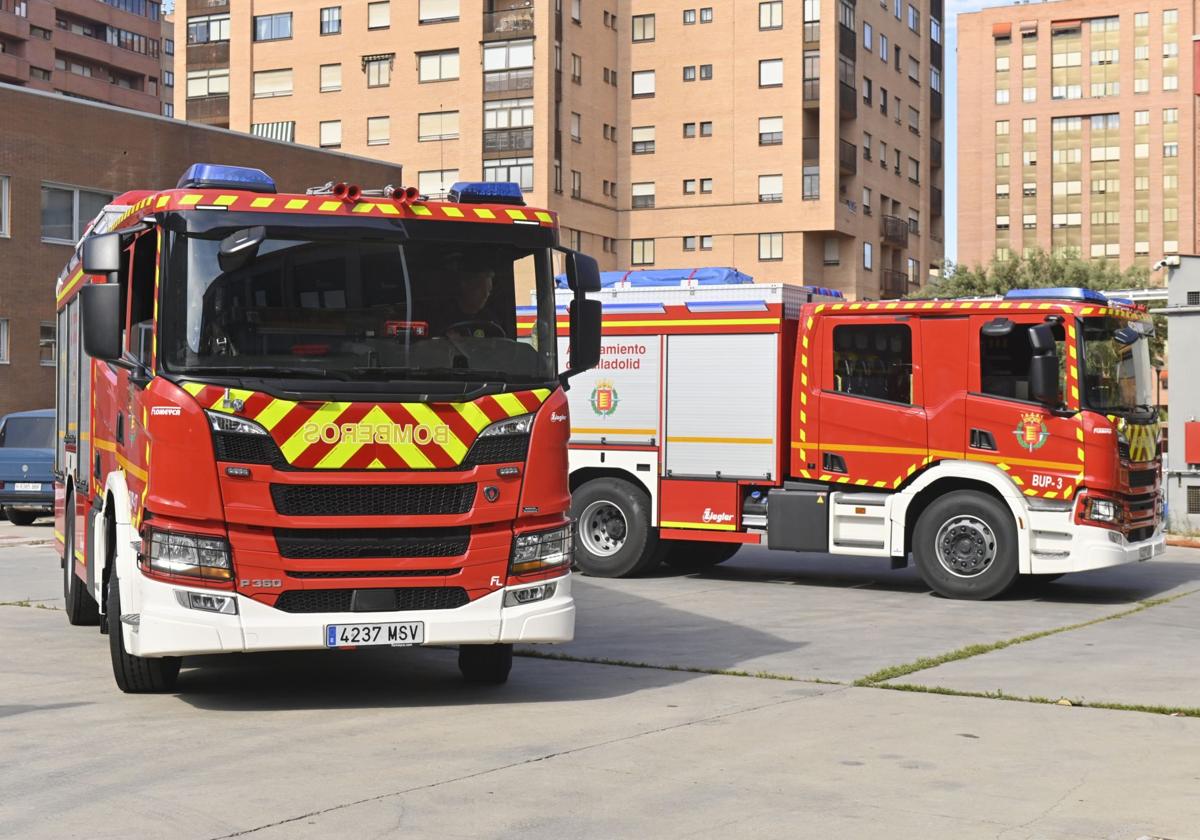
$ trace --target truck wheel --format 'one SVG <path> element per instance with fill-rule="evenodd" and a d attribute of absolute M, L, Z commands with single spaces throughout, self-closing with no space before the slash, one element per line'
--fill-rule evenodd
<path fill-rule="evenodd" d="M 698 571 L 715 566 L 733 557 L 742 544 L 737 543 L 708 543 L 686 540 L 673 541 L 667 550 L 661 553 L 663 563 L 675 569 L 685 571 Z"/>
<path fill-rule="evenodd" d="M 957 491 L 937 499 L 922 514 L 917 523 L 913 541 L 913 551 L 922 579 L 936 592 L 948 598 L 982 600 L 997 596 L 1011 587 L 1018 575 L 1017 534 L 1013 517 L 1005 505 L 994 497 L 978 491 Z"/>
<path fill-rule="evenodd" d="M 181 657 L 144 658 L 131 655 L 125 649 L 121 624 L 121 606 L 118 580 L 115 574 L 110 578 L 107 607 L 108 634 L 112 666 L 115 680 L 119 688 L 126 693 L 156 693 L 170 691 L 175 687 L 181 664 Z"/>
<path fill-rule="evenodd" d="M 70 513 L 74 497 L 67 495 L 67 512 L 65 525 L 63 566 L 64 610 L 69 623 L 76 626 L 94 626 L 99 624 L 100 618 L 97 603 L 86 590 L 84 583 L 75 575 L 74 550 L 74 518 Z"/>
<path fill-rule="evenodd" d="M 467 682 L 478 684 L 499 685 L 507 681 L 512 666 L 513 656 L 513 646 L 509 644 L 486 644 L 482 645 L 459 645 L 458 663 L 461 674 Z"/>
<path fill-rule="evenodd" d="M 592 576 L 613 578 L 634 576 L 651 568 L 657 561 L 657 534 L 650 524 L 650 499 L 644 492 L 627 481 L 614 478 L 599 478 L 587 482 L 575 490 L 572 496 L 571 512 L 575 525 L 575 559 L 581 571 Z"/>
<path fill-rule="evenodd" d="M 27 526 L 32 525 L 38 515 L 32 512 L 17 510 L 11 507 L 5 507 L 4 511 L 7 518 L 14 526 Z"/>

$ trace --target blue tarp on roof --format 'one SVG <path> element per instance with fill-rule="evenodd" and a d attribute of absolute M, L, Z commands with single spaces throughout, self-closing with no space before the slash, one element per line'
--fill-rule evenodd
<path fill-rule="evenodd" d="M 611 287 L 620 282 L 627 281 L 634 287 L 678 287 L 684 280 L 691 279 L 702 285 L 743 284 L 753 283 L 753 278 L 733 268 L 723 267 L 707 267 L 694 269 L 669 269 L 601 272 L 601 288 Z M 560 288 L 568 288 L 566 274 L 556 275 L 556 285 Z"/>

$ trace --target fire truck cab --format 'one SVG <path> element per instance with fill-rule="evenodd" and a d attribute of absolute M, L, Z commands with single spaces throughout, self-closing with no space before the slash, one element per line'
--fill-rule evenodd
<path fill-rule="evenodd" d="M 997 596 L 1024 574 L 1041 578 L 1155 557 L 1164 550 L 1159 436 L 1148 350 L 1151 322 L 1140 308 L 1082 289 L 1022 290 L 991 300 L 848 302 L 826 289 L 749 283 L 698 284 L 687 271 L 683 280 L 605 278 L 602 343 L 600 361 L 572 389 L 571 473 L 578 567 L 588 575 L 633 576 L 661 562 L 693 569 L 719 563 L 748 543 L 775 549 L 887 558 L 895 569 L 914 561 L 928 586 L 948 597 L 978 599 Z M 559 333 L 566 357 L 565 321 Z"/>
<path fill-rule="evenodd" d="M 579 291 L 568 318 L 581 372 L 599 355 L 599 305 L 582 296 L 600 286 L 595 261 L 559 247 L 554 214 L 525 206 L 518 184 L 455 184 L 448 202 L 427 201 L 410 189 L 365 192 L 345 183 L 288 196 L 258 169 L 197 164 L 171 190 L 126 192 L 93 221 L 58 281 L 56 537 L 62 550 L 66 615 L 71 624 L 98 624 L 109 636 L 114 677 L 123 691 L 164 691 L 174 686 L 183 655 L 390 645 L 458 645 L 460 669 L 470 681 L 504 682 L 515 642 L 561 642 L 573 638 L 565 382 L 556 358 L 553 266 L 558 259 Z M 518 341 L 515 308 L 518 282 L 535 291 L 534 328 Z"/>

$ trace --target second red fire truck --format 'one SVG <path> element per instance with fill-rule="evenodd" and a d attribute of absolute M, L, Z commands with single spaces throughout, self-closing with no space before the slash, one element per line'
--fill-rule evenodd
<path fill-rule="evenodd" d="M 1042 578 L 1152 558 L 1164 551 L 1159 435 L 1147 341 L 1152 324 L 1141 309 L 1080 288 L 1027 290 L 990 300 L 848 302 L 825 289 L 767 284 L 697 285 L 692 271 L 682 281 L 632 275 L 591 296 L 604 304 L 601 361 L 572 388 L 571 470 L 577 563 L 586 574 L 634 576 L 661 561 L 693 568 L 725 561 L 742 545 L 887 558 L 896 569 L 913 561 L 930 587 L 948 597 L 978 599 L 1002 594 L 1023 574 Z M 563 357 L 569 343 L 565 318 L 559 325 Z"/>

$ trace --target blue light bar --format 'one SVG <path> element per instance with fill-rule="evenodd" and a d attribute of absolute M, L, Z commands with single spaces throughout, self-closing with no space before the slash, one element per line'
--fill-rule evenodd
<path fill-rule="evenodd" d="M 475 203 L 508 204 L 522 206 L 526 205 L 520 185 L 512 182 L 457 182 L 450 188 L 448 197 L 450 202 L 459 203 Z"/>
<path fill-rule="evenodd" d="M 840 290 L 824 287 L 820 287 L 811 285 L 807 285 L 800 287 L 809 291 L 814 294 L 822 295 L 831 297 L 844 298 L 844 293 Z"/>
<path fill-rule="evenodd" d="M 274 180 L 260 169 L 213 164 L 196 163 L 188 168 L 178 182 L 177 189 L 188 189 L 217 188 L 239 190 L 261 193 L 277 193 Z"/>
<path fill-rule="evenodd" d="M 1107 298 L 1110 303 L 1115 304 L 1132 307 L 1136 305 L 1134 300 L 1127 298 L 1120 298 L 1111 297 Z"/>
<path fill-rule="evenodd" d="M 1108 303 L 1108 299 L 1102 294 L 1094 290 L 1076 287 L 1056 287 L 1054 288 L 1026 289 L 1013 289 L 1008 291 L 1005 296 L 1005 300 L 1030 300 L 1047 299 L 1070 300 L 1103 304 Z"/>

